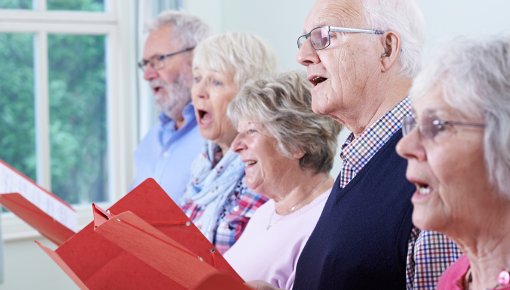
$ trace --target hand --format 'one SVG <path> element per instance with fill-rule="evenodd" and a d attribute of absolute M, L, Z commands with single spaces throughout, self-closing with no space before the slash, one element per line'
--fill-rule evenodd
<path fill-rule="evenodd" d="M 281 290 L 280 288 L 276 288 L 272 285 L 264 281 L 260 280 L 254 280 L 256 281 L 251 281 L 246 283 L 246 285 L 256 290 Z"/>

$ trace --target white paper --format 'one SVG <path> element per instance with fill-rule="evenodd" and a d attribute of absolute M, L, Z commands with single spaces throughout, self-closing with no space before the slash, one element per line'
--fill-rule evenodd
<path fill-rule="evenodd" d="M 11 169 L 0 160 L 0 193 L 13 193 L 15 192 L 20 194 L 44 212 L 65 226 L 73 231 L 77 231 L 77 216 L 74 210 L 39 187 L 27 177 L 25 177 L 19 173 Z"/>

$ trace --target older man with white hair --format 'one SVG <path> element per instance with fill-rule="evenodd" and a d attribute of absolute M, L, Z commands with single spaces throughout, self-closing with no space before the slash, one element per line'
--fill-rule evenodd
<path fill-rule="evenodd" d="M 191 163 L 200 152 L 205 142 L 199 132 L 191 100 L 192 75 L 191 70 L 194 49 L 199 43 L 210 35 L 210 29 L 201 19 L 189 14 L 171 10 L 160 13 L 147 27 L 147 35 L 143 52 L 143 58 L 138 64 L 144 73 L 144 78 L 149 84 L 160 112 L 159 121 L 146 135 L 141 141 L 135 153 L 136 177 L 134 181 L 135 186 L 150 176 L 156 180 L 174 201 L 178 202 L 183 194 L 190 179 Z"/>
<path fill-rule="evenodd" d="M 347 127 L 352 132 L 342 147 L 341 154 L 343 166 L 321 217 L 298 262 L 294 289 L 435 289 L 438 278 L 446 267 L 458 258 L 459 251 L 455 244 L 441 234 L 419 231 L 413 227 L 411 220 L 412 206 L 409 199 L 417 189 L 405 180 L 406 161 L 396 154 L 395 145 L 401 137 L 401 119 L 412 112 L 407 97 L 413 78 L 419 69 L 423 35 L 422 16 L 414 0 L 317 0 L 304 23 L 304 35 L 298 38 L 298 61 L 307 68 L 308 78 L 313 85 L 313 108 L 316 112 L 330 116 Z"/>

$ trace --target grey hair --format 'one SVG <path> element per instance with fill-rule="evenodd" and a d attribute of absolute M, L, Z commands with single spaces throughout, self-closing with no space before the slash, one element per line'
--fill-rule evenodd
<path fill-rule="evenodd" d="M 274 75 L 276 68 L 276 56 L 270 47 L 261 39 L 254 34 L 243 32 L 227 32 L 219 35 L 212 36 L 204 41 L 196 48 L 193 63 L 193 68 L 199 67 L 205 69 L 226 73 L 230 72 L 234 74 L 234 80 L 240 89 L 248 80 Z"/>
<path fill-rule="evenodd" d="M 269 134 L 277 140 L 279 150 L 286 156 L 290 156 L 296 152 L 305 152 L 304 156 L 299 161 L 301 167 L 313 170 L 317 173 L 321 172 L 328 173 L 332 168 L 337 145 L 337 136 L 341 128 L 340 124 L 329 117 L 316 114 L 312 111 L 311 100 L 310 83 L 303 74 L 295 72 L 289 72 L 282 74 L 275 78 L 252 81 L 244 86 L 237 97 L 229 105 L 227 113 L 236 128 L 240 119 L 253 121 L 262 124 Z"/>
<path fill-rule="evenodd" d="M 397 33 L 401 41 L 401 52 L 400 57 L 401 73 L 410 78 L 414 78 L 420 70 L 421 64 L 422 54 L 424 39 L 424 17 L 415 0 L 362 0 L 365 11 L 365 16 L 368 23 L 373 29 L 377 29 L 385 31 L 393 31 Z"/>
<path fill-rule="evenodd" d="M 189 48 L 197 46 L 197 45 L 211 34 L 209 26 L 197 17 L 187 13 L 173 10 L 168 10 L 162 12 L 154 19 L 146 24 L 146 31 L 150 33 L 163 27 L 170 26 L 172 27 L 172 36 L 175 39 L 169 39 L 169 41 L 173 41 L 177 40 L 184 48 Z"/>
<path fill-rule="evenodd" d="M 485 123 L 484 136 L 484 155 L 487 171 L 491 184 L 495 185 L 500 192 L 510 199 L 510 68 L 510 36 L 503 37 L 499 36 L 492 39 L 479 40 L 457 39 L 436 54 L 424 70 L 417 78 L 410 93 L 412 97 L 422 97 L 438 86 L 446 103 L 457 110 L 464 116 L 473 118 L 484 119 Z"/>

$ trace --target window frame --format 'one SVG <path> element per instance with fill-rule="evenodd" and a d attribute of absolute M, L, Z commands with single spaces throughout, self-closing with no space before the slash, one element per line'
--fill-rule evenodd
<path fill-rule="evenodd" d="M 102 35 L 106 36 L 106 85 L 108 173 L 108 201 L 101 205 L 106 207 L 127 193 L 133 177 L 133 166 L 132 157 L 138 138 L 137 84 L 136 51 L 136 1 L 105 0 L 105 12 L 46 11 L 46 0 L 34 0 L 34 10 L 0 9 L 0 33 L 32 33 L 34 37 L 34 77 L 36 136 L 37 183 L 44 188 L 51 188 L 49 124 L 48 51 L 48 34 Z M 2 213 L 2 234 L 5 241 L 37 237 L 41 235 L 11 213 Z M 72 205 L 77 212 L 79 228 L 83 227 L 92 220 L 92 213 L 90 204 Z"/>

